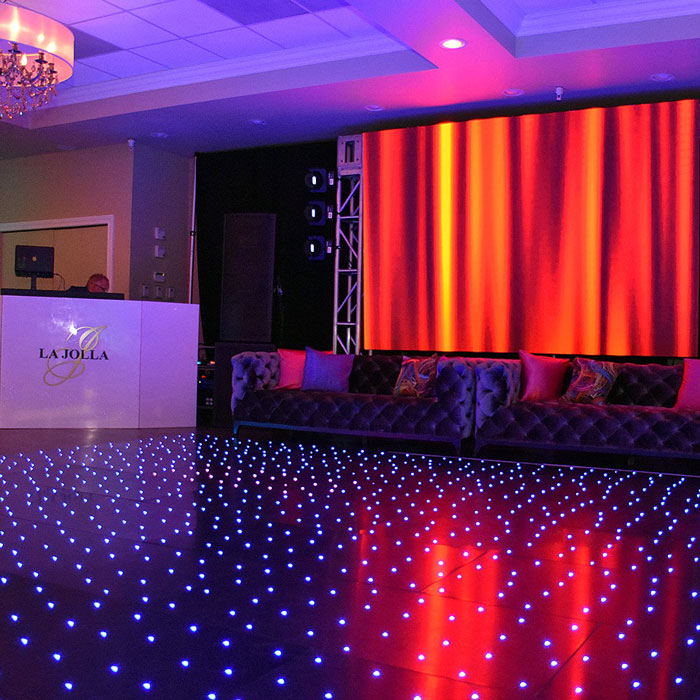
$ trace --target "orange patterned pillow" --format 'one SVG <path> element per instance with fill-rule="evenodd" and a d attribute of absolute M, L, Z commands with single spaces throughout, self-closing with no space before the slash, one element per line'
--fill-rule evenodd
<path fill-rule="evenodd" d="M 435 397 L 435 381 L 437 373 L 438 358 L 437 353 L 429 357 L 423 358 L 414 358 L 404 357 L 394 389 L 394 395 L 421 397 Z"/>
<path fill-rule="evenodd" d="M 572 402 L 600 404 L 605 402 L 618 374 L 618 368 L 616 363 L 585 358 L 576 358 L 574 362 L 574 368 L 571 382 L 562 399 Z"/>

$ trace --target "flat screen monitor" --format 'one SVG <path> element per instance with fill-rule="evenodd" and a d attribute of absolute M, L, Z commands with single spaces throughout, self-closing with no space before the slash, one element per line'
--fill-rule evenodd
<path fill-rule="evenodd" d="M 15 275 L 18 277 L 31 277 L 31 288 L 36 290 L 36 278 L 53 278 L 54 274 L 54 247 L 44 246 L 17 245 L 15 248 Z"/>

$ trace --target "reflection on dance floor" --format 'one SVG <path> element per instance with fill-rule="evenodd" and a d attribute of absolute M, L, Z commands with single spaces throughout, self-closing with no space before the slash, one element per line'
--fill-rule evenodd
<path fill-rule="evenodd" d="M 268 699 L 437 700 L 540 698 L 695 700 L 700 696 L 700 481 L 695 477 L 387 453 L 272 442 L 239 442 L 209 434 L 144 435 L 131 441 L 7 453 L 0 458 L 0 699 L 9 700 L 68 698 Z"/>

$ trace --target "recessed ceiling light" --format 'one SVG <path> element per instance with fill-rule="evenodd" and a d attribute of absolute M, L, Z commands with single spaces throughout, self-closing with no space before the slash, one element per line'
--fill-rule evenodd
<path fill-rule="evenodd" d="M 520 96 L 524 94 L 524 90 L 517 88 L 511 88 L 507 89 L 504 89 L 503 92 L 504 95 L 513 97 L 516 96 Z"/>
<path fill-rule="evenodd" d="M 468 44 L 466 41 L 460 38 L 449 38 L 441 41 L 441 47 L 448 49 L 459 49 L 464 47 Z"/>
<path fill-rule="evenodd" d="M 159 139 L 163 139 L 168 138 L 169 134 L 161 131 L 151 132 L 151 137 Z"/>
<path fill-rule="evenodd" d="M 382 106 L 375 104 L 369 104 L 364 107 L 367 111 L 377 112 L 380 111 L 383 111 L 384 108 Z"/>
<path fill-rule="evenodd" d="M 250 120 L 249 118 L 249 123 L 253 125 L 265 125 L 266 121 L 264 119 L 256 118 L 251 118 Z"/>
<path fill-rule="evenodd" d="M 665 82 L 672 81 L 676 79 L 675 75 L 669 73 L 665 73 L 655 73 L 650 76 L 650 80 L 657 82 Z"/>

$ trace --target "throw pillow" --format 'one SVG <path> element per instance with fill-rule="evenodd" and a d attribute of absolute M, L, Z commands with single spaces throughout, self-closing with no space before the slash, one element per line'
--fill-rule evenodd
<path fill-rule="evenodd" d="M 605 402 L 618 374 L 619 370 L 616 363 L 585 358 L 575 358 L 571 383 L 563 397 L 565 401 L 584 403 L 601 404 Z"/>
<path fill-rule="evenodd" d="M 303 350 L 298 350 L 284 349 L 280 348 L 277 351 L 280 356 L 280 374 L 278 383 L 275 389 L 300 389 L 303 381 L 306 352 Z"/>
<path fill-rule="evenodd" d="M 559 398 L 563 391 L 564 378 L 570 362 L 565 358 L 556 358 L 534 355 L 520 349 L 519 354 L 522 367 L 521 388 L 521 400 L 541 401 Z"/>
<path fill-rule="evenodd" d="M 686 359 L 684 361 L 683 377 L 682 382 L 674 408 L 700 411 L 700 359 Z"/>
<path fill-rule="evenodd" d="M 342 392 L 348 392 L 349 378 L 353 364 L 354 355 L 336 355 L 318 351 L 307 346 L 303 378 L 301 386 L 302 390 L 312 390 Z"/>
<path fill-rule="evenodd" d="M 419 397 L 435 397 L 435 383 L 437 372 L 438 357 L 437 353 L 429 357 L 421 358 L 414 358 L 404 357 L 394 389 L 394 395 Z"/>

